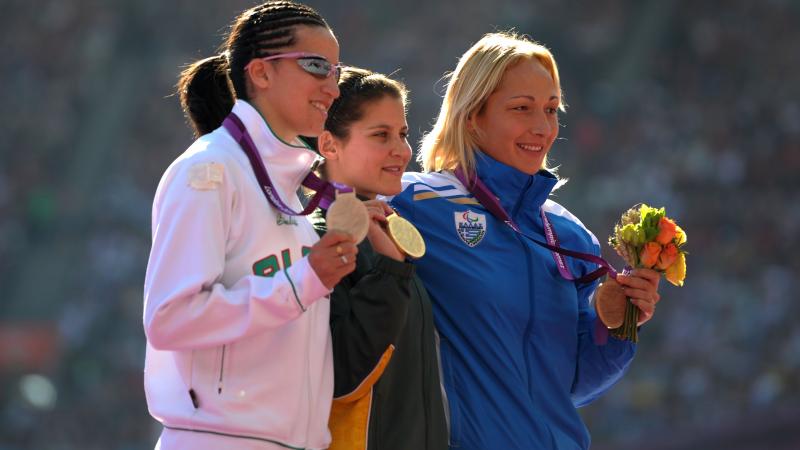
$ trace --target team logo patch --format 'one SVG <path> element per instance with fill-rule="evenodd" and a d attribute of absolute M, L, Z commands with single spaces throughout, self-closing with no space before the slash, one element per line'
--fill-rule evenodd
<path fill-rule="evenodd" d="M 474 212 L 470 210 L 459 212 L 455 212 L 454 216 L 456 231 L 461 240 L 470 247 L 474 247 L 480 243 L 485 236 L 487 227 L 485 215 Z"/>

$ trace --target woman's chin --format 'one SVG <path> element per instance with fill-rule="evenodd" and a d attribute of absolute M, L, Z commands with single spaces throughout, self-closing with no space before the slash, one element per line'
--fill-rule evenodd
<path fill-rule="evenodd" d="M 395 185 L 385 187 L 378 192 L 379 195 L 388 197 L 398 195 L 402 190 L 402 186 L 399 182 Z"/>
<path fill-rule="evenodd" d="M 324 126 L 325 122 L 314 121 L 313 123 L 309 123 L 301 133 L 298 133 L 302 136 L 311 137 L 315 138 L 320 136 L 324 130 Z"/>

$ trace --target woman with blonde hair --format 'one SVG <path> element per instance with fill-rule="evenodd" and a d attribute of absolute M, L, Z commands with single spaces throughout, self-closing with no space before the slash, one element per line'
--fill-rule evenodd
<path fill-rule="evenodd" d="M 425 173 L 406 173 L 402 191 L 390 204 L 419 228 L 429 250 L 417 263 L 417 271 L 433 301 L 448 410 L 451 448 L 478 449 L 588 448 L 590 437 L 576 409 L 598 397 L 622 376 L 634 356 L 635 344 L 607 337 L 589 302 L 597 286 L 595 264 L 562 254 L 565 249 L 588 255 L 600 255 L 599 241 L 574 215 L 548 197 L 560 181 L 547 165 L 546 157 L 559 132 L 558 112 L 564 109 L 557 65 L 550 51 L 534 41 L 509 33 L 486 34 L 463 55 L 451 76 L 437 122 L 423 140 L 420 158 Z M 658 298 L 658 273 L 645 269 L 617 279 L 641 311 L 641 324 L 652 318 Z"/>

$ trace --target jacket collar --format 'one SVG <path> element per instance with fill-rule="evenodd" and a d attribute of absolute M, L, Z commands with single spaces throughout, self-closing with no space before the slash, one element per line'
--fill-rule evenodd
<path fill-rule="evenodd" d="M 284 142 L 275 134 L 261 114 L 250 104 L 243 100 L 236 100 L 232 111 L 241 119 L 254 142 L 271 179 L 279 188 L 281 194 L 285 201 L 292 196 L 308 173 L 317 157 L 316 153 L 298 140 L 292 144 Z"/>
<path fill-rule="evenodd" d="M 550 172 L 543 169 L 533 175 L 527 174 L 494 159 L 482 151 L 476 151 L 476 171 L 478 176 L 499 200 L 504 209 L 513 217 L 517 214 L 520 205 L 526 205 L 520 212 L 538 214 L 538 209 L 542 206 L 559 180 Z"/>

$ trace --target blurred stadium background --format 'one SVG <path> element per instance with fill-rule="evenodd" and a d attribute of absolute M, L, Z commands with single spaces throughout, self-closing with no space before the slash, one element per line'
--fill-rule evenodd
<path fill-rule="evenodd" d="M 607 0 L 592 2 L 546 0 L 373 2 L 346 0 L 309 2 L 326 17 L 339 37 L 344 62 L 396 75 L 412 89 L 409 119 L 414 147 L 437 113 L 443 88 L 442 75 L 455 67 L 457 57 L 485 32 L 513 27 L 550 46 L 560 64 L 568 110 L 552 156 L 569 182 L 557 196 L 603 240 L 622 211 L 640 200 L 663 206 L 688 232 L 689 272 L 685 288 L 665 286 L 656 319 L 643 330 L 639 353 L 627 377 L 602 399 L 582 410 L 598 449 L 800 449 L 800 304 L 798 297 L 800 214 L 800 1 Z M 192 140 L 172 91 L 181 65 L 213 54 L 229 21 L 253 1 L 125 0 L 2 0 L 0 78 L 2 82 L 0 164 L 0 413 L 0 449 L 147 449 L 153 446 L 160 429 L 147 413 L 142 386 L 144 339 L 141 324 L 142 286 L 149 245 L 151 199 L 162 171 Z"/>

